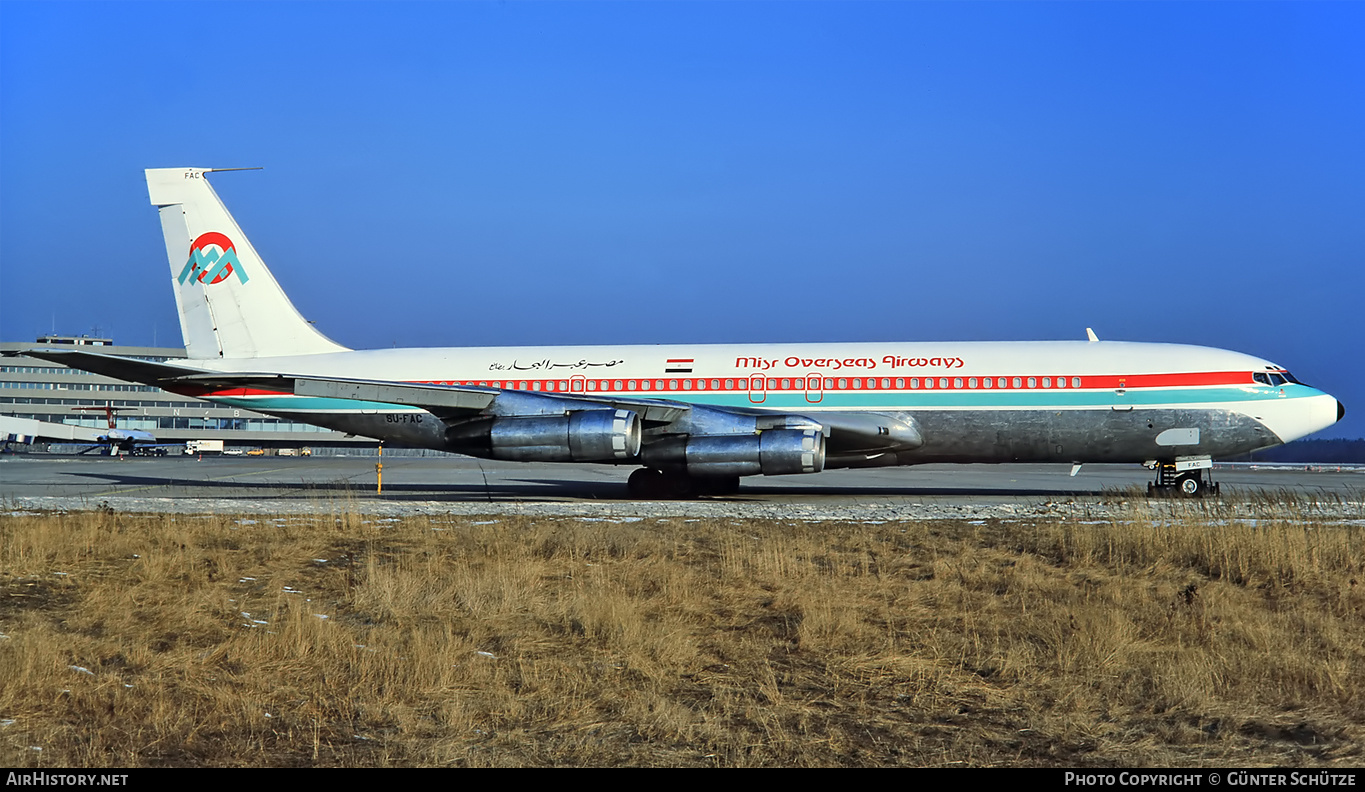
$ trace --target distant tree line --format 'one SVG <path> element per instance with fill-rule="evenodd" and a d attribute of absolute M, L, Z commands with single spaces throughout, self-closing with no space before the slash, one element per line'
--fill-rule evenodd
<path fill-rule="evenodd" d="M 1228 459 L 1227 461 L 1341 464 L 1365 464 L 1365 439 L 1306 439 Z"/>

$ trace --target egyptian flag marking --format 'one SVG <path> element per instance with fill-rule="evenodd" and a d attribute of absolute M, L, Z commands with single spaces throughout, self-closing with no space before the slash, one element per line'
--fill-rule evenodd
<path fill-rule="evenodd" d="M 665 373 L 692 373 L 693 369 L 694 359 L 666 359 Z"/>

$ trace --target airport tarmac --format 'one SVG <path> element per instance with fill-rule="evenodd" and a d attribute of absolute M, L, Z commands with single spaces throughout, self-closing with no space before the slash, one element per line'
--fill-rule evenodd
<path fill-rule="evenodd" d="M 685 515 L 763 516 L 825 514 L 952 516 L 1095 508 L 1143 493 L 1151 473 L 1138 465 L 1087 465 L 1073 478 L 1068 465 L 946 465 L 831 471 L 813 475 L 745 478 L 739 494 L 688 501 L 637 502 L 628 495 L 625 482 L 632 466 L 513 463 L 458 457 L 384 457 L 383 493 L 376 493 L 376 457 L 132 457 L 120 458 L 36 454 L 0 456 L 0 502 L 11 508 L 78 510 L 106 505 L 124 511 L 171 511 L 312 512 L 345 506 L 369 513 L 399 514 L 412 512 Z M 1365 470 L 1346 468 L 1306 470 L 1299 466 L 1238 466 L 1214 471 L 1226 499 L 1253 494 L 1255 499 L 1318 500 L 1357 505 L 1365 501 Z"/>

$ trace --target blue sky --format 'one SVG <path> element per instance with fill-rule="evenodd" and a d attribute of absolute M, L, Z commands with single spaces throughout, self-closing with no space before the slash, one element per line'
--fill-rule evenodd
<path fill-rule="evenodd" d="M 179 343 L 161 232 L 143 182 L 142 168 L 265 166 L 262 172 L 217 174 L 213 184 L 304 315 L 350 347 L 702 342 L 1080 339 L 1089 325 L 1106 339 L 1184 342 L 1234 349 L 1273 359 L 1347 404 L 1347 420 L 1322 436 L 1365 435 L 1365 309 L 1365 3 L 1313 3 L 28 3 L 0 2 L 0 339 L 100 330 L 124 344 Z"/>

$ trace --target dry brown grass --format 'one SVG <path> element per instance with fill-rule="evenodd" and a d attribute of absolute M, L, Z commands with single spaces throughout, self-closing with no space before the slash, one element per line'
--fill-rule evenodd
<path fill-rule="evenodd" d="M 1321 520 L 1299 505 L 1249 524 L 1224 511 L 1181 507 L 1096 521 L 821 523 L 669 519 L 619 523 L 509 517 L 365 519 L 342 506 L 321 517 L 125 515 L 105 512 L 0 516 L 0 763 L 13 766 L 284 765 L 1037 765 L 1360 764 L 1365 725 L 1365 587 L 1360 586 L 1365 527 Z"/>

